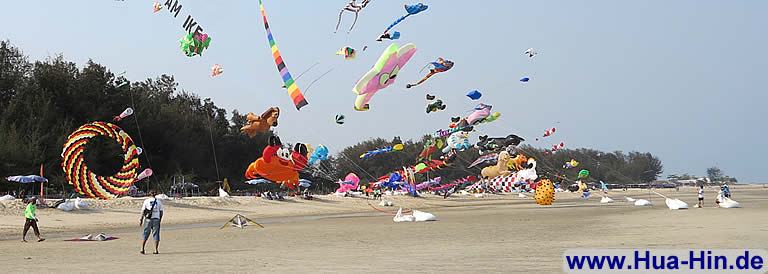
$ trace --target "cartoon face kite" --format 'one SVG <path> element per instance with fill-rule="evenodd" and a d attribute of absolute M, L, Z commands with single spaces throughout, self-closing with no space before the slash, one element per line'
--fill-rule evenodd
<path fill-rule="evenodd" d="M 353 92 L 358 95 L 354 107 L 356 111 L 367 111 L 369 108 L 369 102 L 375 93 L 382 89 L 387 87 L 395 81 L 397 75 L 402 67 L 407 63 L 417 50 L 414 44 L 410 43 L 398 48 L 397 44 L 393 43 L 384 51 L 372 69 L 361 78 L 353 88 Z"/>

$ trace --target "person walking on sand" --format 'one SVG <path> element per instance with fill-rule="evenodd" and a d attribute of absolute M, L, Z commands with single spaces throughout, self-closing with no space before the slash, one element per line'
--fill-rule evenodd
<path fill-rule="evenodd" d="M 704 186 L 702 185 L 700 185 L 698 191 L 698 202 L 697 207 L 699 208 L 703 208 L 704 192 Z"/>
<path fill-rule="evenodd" d="M 145 254 L 145 246 L 150 234 L 152 234 L 155 246 L 155 250 L 153 254 L 159 254 L 160 226 L 164 211 L 162 201 L 156 198 L 157 193 L 154 189 L 149 192 L 150 197 L 144 200 L 142 207 L 142 215 L 140 219 L 140 228 L 143 224 L 142 244 L 140 254 Z"/>
<path fill-rule="evenodd" d="M 26 236 L 30 227 L 32 227 L 34 232 L 38 239 L 38 243 L 44 241 L 45 239 L 41 237 L 37 224 L 38 220 L 36 216 L 36 207 L 37 197 L 32 197 L 27 200 L 28 203 L 24 212 L 25 221 L 22 238 L 22 242 L 26 242 Z"/>

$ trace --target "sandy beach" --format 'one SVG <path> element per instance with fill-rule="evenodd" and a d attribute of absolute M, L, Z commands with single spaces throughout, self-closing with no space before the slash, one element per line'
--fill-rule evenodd
<path fill-rule="evenodd" d="M 588 200 L 579 199 L 576 193 L 558 193 L 554 206 L 537 206 L 531 197 L 524 199 L 512 194 L 490 196 L 483 198 L 453 197 L 446 200 L 432 195 L 422 198 L 386 196 L 396 207 L 379 208 L 373 200 L 320 195 L 317 200 L 289 199 L 281 202 L 249 197 L 221 198 L 190 198 L 166 201 L 166 212 L 159 255 L 140 255 L 138 219 L 141 200 L 127 198 L 108 201 L 89 201 L 92 209 L 72 212 L 44 208 L 38 211 L 42 231 L 48 240 L 41 243 L 19 241 L 23 220 L 20 201 L 2 202 L 0 222 L 0 263 L 12 272 L 360 272 L 494 272 L 560 273 L 564 249 L 581 247 L 632 248 L 765 248 L 768 244 L 768 219 L 765 214 L 768 203 L 768 189 L 760 186 L 733 187 L 734 198 L 744 206 L 738 209 L 713 208 L 714 188 L 707 190 L 706 208 L 675 211 L 667 209 L 662 198 L 642 190 L 614 191 L 609 193 L 616 203 L 601 205 L 597 194 Z M 399 206 L 427 211 L 436 214 L 439 221 L 419 223 L 393 223 L 391 213 Z M 218 229 L 237 212 L 264 224 L 264 230 L 255 227 Z M 692 187 L 658 191 L 663 194 L 686 201 L 692 208 L 697 194 Z M 104 242 L 68 242 L 63 240 L 102 232 L 120 239 Z M 624 196 L 653 200 L 654 207 L 635 207 L 624 202 Z"/>

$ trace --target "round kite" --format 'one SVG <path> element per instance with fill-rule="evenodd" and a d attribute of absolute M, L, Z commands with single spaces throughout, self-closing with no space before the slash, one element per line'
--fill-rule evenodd
<path fill-rule="evenodd" d="M 92 198 L 107 199 L 113 198 L 126 193 L 133 184 L 138 181 L 137 177 L 139 165 L 139 150 L 129 135 L 116 125 L 103 122 L 93 122 L 82 126 L 70 134 L 64 146 L 62 156 L 63 160 L 62 167 L 68 182 L 72 185 L 78 193 Z M 89 169 L 85 162 L 84 154 L 87 145 L 90 140 L 97 136 L 102 136 L 114 139 L 120 146 L 123 152 L 123 165 L 117 173 L 107 176 L 98 175 Z"/>
<path fill-rule="evenodd" d="M 555 198 L 555 192 L 554 185 L 549 179 L 545 179 L 540 181 L 536 187 L 535 192 L 535 200 L 538 205 L 552 205 Z"/>

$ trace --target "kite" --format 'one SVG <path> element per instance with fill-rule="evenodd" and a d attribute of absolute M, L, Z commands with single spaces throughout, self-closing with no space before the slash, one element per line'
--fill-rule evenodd
<path fill-rule="evenodd" d="M 416 3 L 418 4 L 406 5 L 404 6 L 405 10 L 406 10 L 407 14 L 401 17 L 394 22 L 389 26 L 387 28 L 383 33 L 377 40 L 378 41 L 382 41 L 382 39 L 386 39 L 388 35 L 388 33 L 393 27 L 401 22 L 411 15 L 414 15 L 424 11 L 428 9 L 428 6 L 422 3 Z"/>
<path fill-rule="evenodd" d="M 353 191 L 358 189 L 359 184 L 360 180 L 358 176 L 354 173 L 349 173 L 345 178 L 342 182 L 342 180 L 338 181 L 339 187 L 336 191 L 336 193 L 345 193 L 349 191 Z"/>
<path fill-rule="evenodd" d="M 509 169 L 508 164 L 512 159 L 509 153 L 505 151 L 503 151 L 498 154 L 497 161 L 496 165 L 485 167 L 481 170 L 481 175 L 483 179 L 490 179 L 495 178 L 501 176 L 507 176 L 512 173 Z"/>
<path fill-rule="evenodd" d="M 468 97 L 472 100 L 477 100 L 481 98 L 482 94 L 477 90 L 473 90 L 469 92 L 468 92 L 466 96 Z"/>
<path fill-rule="evenodd" d="M 535 193 L 534 197 L 537 204 L 540 205 L 550 205 L 554 202 L 555 196 L 555 192 L 554 185 L 551 180 L 546 179 L 542 179 L 544 180 L 539 181 L 535 189 Z"/>
<path fill-rule="evenodd" d="M 447 153 L 454 149 L 456 150 L 463 151 L 472 147 L 472 146 L 469 142 L 469 132 L 463 131 L 459 131 L 452 134 L 448 137 L 446 142 L 447 146 L 443 148 L 442 152 Z"/>
<path fill-rule="evenodd" d="M 527 49 L 524 53 L 526 55 L 530 58 L 531 58 L 537 55 L 538 53 L 535 49 L 531 48 Z"/>
<path fill-rule="evenodd" d="M 427 94 L 426 95 L 426 100 L 430 101 L 436 99 L 436 96 L 435 95 Z"/>
<path fill-rule="evenodd" d="M 578 176 L 579 179 L 585 179 L 589 177 L 590 176 L 590 172 L 588 170 L 584 169 L 583 169 L 579 171 Z"/>
<path fill-rule="evenodd" d="M 454 66 L 454 62 L 443 58 L 438 58 L 436 62 L 432 62 L 428 64 L 434 66 L 430 70 L 430 72 L 415 84 L 407 84 L 405 88 L 409 88 L 417 86 L 424 82 L 435 74 L 445 72 L 449 70 Z"/>
<path fill-rule="evenodd" d="M 442 148 L 444 144 L 442 139 L 440 138 L 436 138 L 438 139 L 429 139 L 425 141 L 424 147 L 420 153 L 418 159 L 416 160 L 420 161 L 425 159 L 427 160 L 431 160 L 432 156 L 437 150 Z"/>
<path fill-rule="evenodd" d="M 427 105 L 426 109 L 426 113 L 436 112 L 441 110 L 445 110 L 446 106 L 441 99 L 438 99 L 433 102 Z"/>
<path fill-rule="evenodd" d="M 549 129 L 544 132 L 543 137 L 548 137 L 552 135 L 556 132 L 556 128 L 554 127 L 550 129 Z"/>
<path fill-rule="evenodd" d="M 353 12 L 355 14 L 355 18 L 348 32 L 348 33 L 351 32 L 355 25 L 358 18 L 359 12 L 361 12 L 367 5 L 371 0 L 362 0 L 362 3 L 359 5 L 356 4 L 356 0 L 352 0 L 340 11 L 336 28 L 335 32 L 338 31 L 341 22 L 342 16 L 345 11 Z"/>
<path fill-rule="evenodd" d="M 360 155 L 359 158 L 362 159 L 366 159 L 372 156 L 380 154 L 387 153 L 393 151 L 402 151 L 404 147 L 403 144 L 397 144 L 395 145 L 368 151 L 365 153 Z"/>
<path fill-rule="evenodd" d="M 526 140 L 514 134 L 511 134 L 505 137 L 499 137 L 489 138 L 488 135 L 479 136 L 479 142 L 475 145 L 478 147 L 481 154 L 484 154 L 488 152 L 499 152 L 505 150 L 509 147 L 514 147 L 518 145 L 523 141 Z"/>
<path fill-rule="evenodd" d="M 357 83 L 353 88 L 353 92 L 358 95 L 355 104 L 354 109 L 358 111 L 367 111 L 369 108 L 369 102 L 378 91 L 391 85 L 395 80 L 401 68 L 407 63 L 417 50 L 414 44 L 410 43 L 398 48 L 397 44 L 393 43 L 384 51 L 372 69 L 365 74 Z"/>
<path fill-rule="evenodd" d="M 160 3 L 156 2 L 153 5 L 153 9 L 154 13 L 156 13 L 160 11 L 162 9 L 162 5 Z"/>
<path fill-rule="evenodd" d="M 492 106 L 481 103 L 475 107 L 473 112 L 469 115 L 466 118 L 466 122 L 470 125 L 475 125 L 481 122 L 491 114 L 491 112 Z"/>
<path fill-rule="evenodd" d="M 341 114 L 337 114 L 335 118 L 335 122 L 340 125 L 344 124 L 345 122 L 345 115 Z"/>
<path fill-rule="evenodd" d="M 551 152 L 554 153 L 558 151 L 559 150 L 563 149 L 565 146 L 564 142 L 562 142 L 558 144 L 554 144 L 552 147 Z"/>
<path fill-rule="evenodd" d="M 223 67 L 218 64 L 215 64 L 212 66 L 211 77 L 215 77 L 223 73 Z"/>
<path fill-rule="evenodd" d="M 208 49 L 211 39 L 207 34 L 201 33 L 187 33 L 180 41 L 180 46 L 183 52 L 186 56 L 191 57 L 198 55 L 202 55 L 203 50 Z"/>
<path fill-rule="evenodd" d="M 259 133 L 264 133 L 268 131 L 271 127 L 276 127 L 278 124 L 278 120 L 280 113 L 280 109 L 277 107 L 271 107 L 259 116 L 249 112 L 246 116 L 246 125 L 240 128 L 240 131 L 245 134 L 252 138 L 256 136 Z"/>
<path fill-rule="evenodd" d="M 129 135 L 116 125 L 103 122 L 92 122 L 82 126 L 69 135 L 63 147 L 62 158 L 62 167 L 67 181 L 74 187 L 76 192 L 91 198 L 108 199 L 127 193 L 132 185 L 138 181 L 139 151 Z M 84 153 L 90 140 L 100 136 L 111 138 L 119 144 L 123 153 L 123 165 L 116 173 L 109 176 L 98 175 L 89 169 L 86 163 Z"/>
<path fill-rule="evenodd" d="M 501 115 L 501 113 L 499 112 L 493 112 L 491 115 L 483 119 L 480 123 L 489 123 L 494 121 L 498 119 Z"/>
<path fill-rule="evenodd" d="M 291 190 L 295 189 L 299 182 L 299 171 L 306 167 L 308 162 L 307 155 L 307 146 L 298 142 L 294 147 L 293 151 L 283 147 L 279 137 L 275 136 L 271 136 L 267 145 L 262 152 L 262 157 L 251 163 L 248 167 L 245 173 L 245 178 L 249 180 L 260 179 L 264 179 L 287 186 Z"/>
<path fill-rule="evenodd" d="M 339 49 L 336 53 L 336 55 L 343 55 L 346 60 L 351 60 L 355 58 L 356 56 L 356 50 L 350 47 L 346 47 Z"/>
<path fill-rule="evenodd" d="M 309 158 L 308 163 L 310 165 L 312 165 L 316 162 L 329 159 L 328 158 L 328 154 L 329 154 L 328 148 L 323 145 L 318 145 L 317 149 L 314 150 Z"/>
<path fill-rule="evenodd" d="M 579 164 L 579 162 L 574 159 L 569 160 L 571 161 L 565 162 L 565 164 L 563 166 L 564 169 L 569 169 L 575 167 L 577 167 Z"/>
<path fill-rule="evenodd" d="M 307 105 L 308 104 L 295 81 L 292 77 L 279 51 L 275 40 L 271 32 L 262 0 L 259 0 L 260 9 L 267 35 L 268 41 L 279 72 L 290 97 L 298 110 Z"/>
<path fill-rule="evenodd" d="M 483 155 L 479 157 L 468 166 L 468 168 L 472 168 L 479 165 L 494 164 L 496 163 L 498 155 L 497 153 L 491 153 L 493 154 L 489 154 Z"/>
<path fill-rule="evenodd" d="M 391 33 L 387 33 L 381 36 L 379 39 L 383 40 L 384 39 L 392 40 L 396 40 L 400 38 L 401 34 L 400 32 L 396 31 L 395 31 Z"/>
<path fill-rule="evenodd" d="M 525 83 L 529 82 L 530 78 L 526 77 L 521 78 L 519 81 Z"/>
<path fill-rule="evenodd" d="M 129 117 L 130 116 L 134 113 L 134 111 L 131 107 L 127 108 L 119 115 L 114 117 L 113 120 L 114 122 L 118 122 L 125 118 Z"/>

